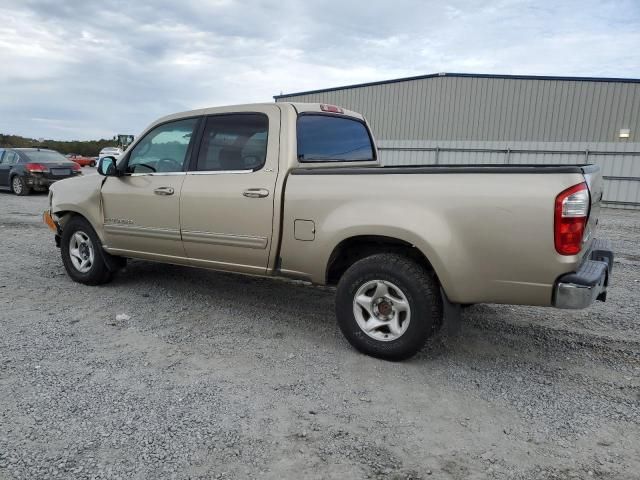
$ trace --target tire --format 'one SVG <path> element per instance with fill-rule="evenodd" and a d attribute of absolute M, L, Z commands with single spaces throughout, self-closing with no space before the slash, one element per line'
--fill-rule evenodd
<path fill-rule="evenodd" d="M 87 220 L 76 215 L 66 223 L 62 232 L 61 241 L 61 251 L 62 259 L 66 272 L 74 281 L 87 285 L 97 285 L 108 283 L 112 278 L 112 274 L 105 261 L 100 240 L 92 227 Z"/>
<path fill-rule="evenodd" d="M 437 281 L 431 273 L 410 259 L 402 255 L 389 253 L 372 255 L 356 262 L 344 273 L 337 286 L 336 305 L 336 314 L 339 327 L 351 345 L 361 352 L 379 358 L 395 361 L 403 360 L 411 357 L 417 353 L 442 324 L 443 308 Z"/>
<path fill-rule="evenodd" d="M 89 164 L 90 167 L 94 167 L 96 166 L 96 162 L 95 161 L 91 161 Z"/>
<path fill-rule="evenodd" d="M 31 194 L 31 187 L 27 185 L 23 177 L 19 175 L 14 175 L 11 179 L 11 189 L 14 194 L 20 196 L 25 196 Z"/>

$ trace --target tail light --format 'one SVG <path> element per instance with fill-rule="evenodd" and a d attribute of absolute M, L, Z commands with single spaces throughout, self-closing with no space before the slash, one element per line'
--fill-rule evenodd
<path fill-rule="evenodd" d="M 47 171 L 47 167 L 39 163 L 28 163 L 25 165 L 25 169 L 31 173 L 41 173 Z"/>
<path fill-rule="evenodd" d="M 343 114 L 344 113 L 343 109 L 334 105 L 322 104 L 320 106 L 321 111 L 326 112 Z"/>
<path fill-rule="evenodd" d="M 81 166 L 77 163 L 74 163 L 71 167 L 71 169 L 75 171 L 79 171 L 81 170 Z"/>
<path fill-rule="evenodd" d="M 554 238 L 556 251 L 563 255 L 574 255 L 580 252 L 582 248 L 583 238 L 588 218 L 590 205 L 590 195 L 586 183 L 581 183 L 565 190 L 556 197 L 555 204 Z"/>

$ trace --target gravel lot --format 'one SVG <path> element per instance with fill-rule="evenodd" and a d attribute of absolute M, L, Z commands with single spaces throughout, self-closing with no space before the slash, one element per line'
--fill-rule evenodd
<path fill-rule="evenodd" d="M 295 283 L 229 275 L 181 267 L 134 262 L 107 287 L 89 287 L 71 282 L 65 273 L 52 236 L 39 219 L 47 198 L 43 193 L 22 198 L 0 192 L 0 332 L 0 478 L 113 478 L 134 479 L 187 478 L 299 478 L 486 479 L 640 478 L 640 212 L 604 209 L 599 235 L 613 240 L 617 256 L 609 302 L 581 311 L 486 305 L 467 308 L 460 338 L 435 337 L 421 355 L 405 363 L 390 363 L 359 355 L 345 342 L 334 321 L 332 291 Z"/>

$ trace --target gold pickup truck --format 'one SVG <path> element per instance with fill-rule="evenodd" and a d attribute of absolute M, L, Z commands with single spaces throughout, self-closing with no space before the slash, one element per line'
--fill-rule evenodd
<path fill-rule="evenodd" d="M 99 174 L 61 181 L 52 186 L 45 221 L 54 231 L 67 273 L 73 280 L 90 285 L 104 284 L 131 258 L 265 276 L 284 276 L 337 287 L 336 314 L 341 329 L 354 348 L 371 355 L 396 361 L 414 355 L 446 319 L 455 319 L 461 305 L 484 302 L 582 308 L 605 298 L 613 261 L 610 247 L 594 238 L 602 193 L 602 178 L 596 165 L 446 165 L 411 167 L 380 167 L 372 134 L 362 115 L 332 105 L 291 103 L 234 106 L 191 111 L 167 116 L 150 125 L 118 160 L 109 156 L 99 161 Z"/>

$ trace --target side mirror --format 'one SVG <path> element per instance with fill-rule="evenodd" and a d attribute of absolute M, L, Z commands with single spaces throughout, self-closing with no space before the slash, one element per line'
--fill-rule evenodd
<path fill-rule="evenodd" d="M 108 156 L 100 159 L 98 163 L 97 171 L 100 175 L 107 176 L 117 176 L 116 160 L 113 156 Z"/>

